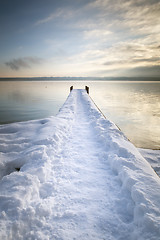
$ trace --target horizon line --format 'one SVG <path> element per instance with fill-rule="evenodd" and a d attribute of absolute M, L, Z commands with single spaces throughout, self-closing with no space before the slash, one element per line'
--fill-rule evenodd
<path fill-rule="evenodd" d="M 90 76 L 86 77 L 80 76 L 60 76 L 62 77 L 54 76 L 41 76 L 35 77 L 36 76 L 32 77 L 0 77 L 0 79 L 34 79 L 32 78 L 37 79 L 43 78 L 58 79 L 74 79 L 72 78 L 81 79 L 124 79 L 122 78 L 126 79 L 141 78 L 145 79 L 145 78 L 147 79 L 152 78 L 156 79 L 160 79 L 160 77 L 156 76 L 130 76 L 132 77 L 126 76 L 119 76 L 121 77 L 115 76 L 111 76 L 105 77 L 107 76 L 101 77 L 96 77 Z"/>

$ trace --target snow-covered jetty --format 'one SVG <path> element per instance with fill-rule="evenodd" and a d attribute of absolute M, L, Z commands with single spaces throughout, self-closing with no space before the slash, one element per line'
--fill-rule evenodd
<path fill-rule="evenodd" d="M 160 240 L 160 180 L 149 164 L 141 155 L 135 147 L 113 123 L 104 117 L 95 105 L 85 90 L 72 90 L 57 116 L 44 119 L 4 125 L 0 126 L 0 221 L 0 239 L 7 240 L 71 240 L 121 240 Z"/>

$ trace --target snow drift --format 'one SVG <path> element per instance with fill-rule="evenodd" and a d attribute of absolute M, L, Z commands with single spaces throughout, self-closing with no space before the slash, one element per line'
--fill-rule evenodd
<path fill-rule="evenodd" d="M 49 239 L 63 240 L 78 239 L 121 239 L 157 240 L 160 236 L 160 179 L 148 163 L 134 146 L 114 124 L 103 116 L 88 95 L 85 90 L 73 90 L 60 110 L 57 116 L 39 120 L 9 124 L 0 126 L 0 238 L 4 240 L 15 239 Z"/>

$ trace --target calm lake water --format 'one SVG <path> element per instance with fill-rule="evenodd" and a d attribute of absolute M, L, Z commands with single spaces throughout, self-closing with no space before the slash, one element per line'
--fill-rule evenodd
<path fill-rule="evenodd" d="M 58 82 L 52 81 L 54 82 L 14 81 L 2 81 L 0 84 L 0 124 L 10 123 L 12 122 L 43 118 L 50 116 L 56 115 L 59 109 L 63 104 L 69 93 L 69 89 L 72 84 L 76 88 L 84 88 L 86 85 L 90 87 L 90 95 L 94 101 L 102 111 L 104 115 L 118 125 L 125 134 L 137 147 L 157 149 L 160 149 L 160 82 L 147 82 L 105 81 L 83 82 L 85 81 L 68 82 L 62 81 Z"/>

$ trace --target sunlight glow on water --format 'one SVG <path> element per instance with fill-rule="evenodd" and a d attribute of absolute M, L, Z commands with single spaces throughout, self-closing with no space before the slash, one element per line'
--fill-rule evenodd
<path fill-rule="evenodd" d="M 136 146 L 141 147 L 147 148 L 160 149 L 160 93 L 160 83 L 136 83 L 131 82 L 129 83 L 108 83 L 105 88 L 105 84 L 101 86 L 102 89 L 97 92 L 93 97 L 98 105 L 101 109 L 105 116 L 117 124 L 126 135 Z"/>
<path fill-rule="evenodd" d="M 56 115 L 59 109 L 63 104 L 69 93 L 69 89 L 72 84 L 76 88 L 84 88 L 86 85 L 90 87 L 90 95 L 94 101 L 102 111 L 106 117 L 115 122 L 132 142 L 138 147 L 157 149 L 160 149 L 160 127 L 159 129 L 160 121 L 160 82 L 101 82 L 95 81 L 97 82 L 0 82 L 0 124 L 5 123 L 35 119 L 43 118 Z"/>

